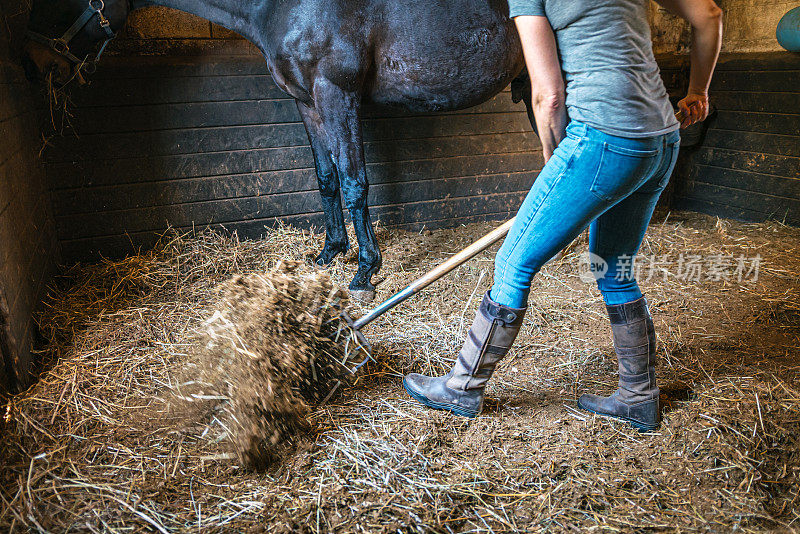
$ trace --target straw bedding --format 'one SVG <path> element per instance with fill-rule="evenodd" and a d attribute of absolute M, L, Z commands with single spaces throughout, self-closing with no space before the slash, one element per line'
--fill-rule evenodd
<path fill-rule="evenodd" d="M 345 284 L 357 268 L 353 251 L 320 276 L 289 260 L 303 261 L 321 245 L 321 236 L 285 227 L 267 231 L 264 240 L 246 241 L 214 233 L 166 237 L 156 249 L 118 261 L 72 267 L 53 288 L 40 322 L 46 342 L 41 353 L 47 364 L 37 385 L 11 399 L 4 413 L 0 479 L 0 529 L 15 531 L 397 532 L 633 530 L 766 532 L 798 530 L 800 478 L 800 231 L 776 223 L 742 224 L 696 215 L 673 214 L 652 224 L 641 254 L 649 256 L 688 254 L 762 256 L 758 281 L 686 279 L 664 271 L 642 282 L 650 301 L 660 339 L 664 423 L 658 433 L 640 434 L 626 426 L 574 410 L 574 400 L 583 391 L 611 392 L 615 386 L 615 361 L 601 299 L 593 286 L 580 280 L 577 259 L 587 246 L 583 237 L 541 271 L 533 289 L 530 312 L 517 344 L 492 380 L 485 414 L 471 421 L 417 407 L 402 391 L 398 377 L 409 371 L 440 373 L 450 365 L 491 276 L 492 252 L 487 252 L 366 329 L 378 362 L 323 406 L 316 389 L 302 390 L 305 378 L 283 390 L 297 408 L 285 425 L 257 430 L 255 463 L 230 423 L 256 411 L 234 408 L 236 384 L 259 389 L 277 370 L 233 373 L 219 383 L 203 365 L 231 355 L 208 341 L 220 324 L 239 325 L 244 312 L 249 348 L 262 332 L 270 332 L 266 352 L 280 358 L 275 333 L 309 358 L 321 352 L 314 342 L 319 326 L 279 331 L 273 312 L 287 304 L 276 302 L 262 310 L 258 302 L 281 294 L 262 290 L 279 279 L 302 281 L 293 290 L 312 287 L 310 300 L 332 311 L 338 301 L 334 284 Z M 385 260 L 378 298 L 385 298 L 490 228 L 486 223 L 420 234 L 379 230 Z M 218 397 L 194 412 L 173 406 L 181 398 Z M 246 468 L 249 463 L 270 464 L 266 471 Z M 258 417 L 243 427 L 262 424 Z"/>

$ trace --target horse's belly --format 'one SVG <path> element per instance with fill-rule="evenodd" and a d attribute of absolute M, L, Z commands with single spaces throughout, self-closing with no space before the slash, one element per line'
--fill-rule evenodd
<path fill-rule="evenodd" d="M 436 111 L 457 109 L 476 105 L 490 98 L 505 87 L 522 68 L 522 53 L 516 33 L 510 23 L 468 28 L 458 27 L 434 36 L 426 35 L 424 40 L 409 39 L 396 41 L 390 45 L 376 49 L 373 80 L 367 92 L 369 99 L 380 104 L 403 107 L 413 111 Z"/>
<path fill-rule="evenodd" d="M 379 80 L 368 95 L 368 100 L 375 103 L 421 112 L 454 110 L 470 107 L 484 102 L 502 90 L 517 73 L 510 69 L 487 76 L 486 73 L 436 72 L 432 79 L 414 73 L 408 76 L 392 76 L 390 80 Z"/>

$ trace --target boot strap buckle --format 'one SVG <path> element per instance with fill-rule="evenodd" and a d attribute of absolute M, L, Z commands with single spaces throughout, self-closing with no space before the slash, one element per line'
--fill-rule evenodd
<path fill-rule="evenodd" d="M 493 303 L 489 303 L 488 307 L 488 311 L 489 315 L 495 319 L 499 320 L 507 325 L 516 321 L 518 317 L 516 313 L 506 308 L 497 305 Z"/>

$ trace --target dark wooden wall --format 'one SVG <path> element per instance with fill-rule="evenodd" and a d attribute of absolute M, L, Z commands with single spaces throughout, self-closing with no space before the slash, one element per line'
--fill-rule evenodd
<path fill-rule="evenodd" d="M 74 92 L 74 135 L 53 139 L 46 153 L 46 172 L 52 195 L 60 242 L 67 262 L 93 259 L 99 255 L 118 256 L 149 245 L 169 226 L 185 230 L 221 225 L 246 237 L 257 237 L 277 219 L 303 225 L 322 223 L 311 150 L 294 102 L 273 84 L 260 57 L 230 58 L 111 58 L 102 65 L 90 86 Z M 372 214 L 381 224 L 409 228 L 446 226 L 479 219 L 505 217 L 518 206 L 542 164 L 540 147 L 521 104 L 513 104 L 507 90 L 483 105 L 465 111 L 416 116 L 389 110 L 366 110 L 364 128 Z"/>
<path fill-rule="evenodd" d="M 708 129 L 699 147 L 686 150 L 690 159 L 683 176 L 676 176 L 673 207 L 748 221 L 779 220 L 791 225 L 800 225 L 800 54 L 777 53 L 723 58 L 711 87 L 712 102 L 717 110 L 716 116 L 709 121 Z"/>
<path fill-rule="evenodd" d="M 274 86 L 260 57 L 109 57 L 90 86 L 74 91 L 74 135 L 53 139 L 46 154 L 48 180 L 53 197 L 59 237 L 67 262 L 121 255 L 151 244 L 168 225 L 183 230 L 218 225 L 247 237 L 256 237 L 277 220 L 303 225 L 321 224 L 311 151 L 293 101 Z M 489 102 L 466 111 L 420 116 L 385 110 L 367 110 L 364 129 L 374 217 L 386 225 L 410 228 L 445 226 L 483 218 L 502 218 L 517 206 L 541 166 L 540 145 L 530 130 L 522 104 L 512 104 L 508 91 Z M 685 148 L 681 165 L 673 178 L 672 207 L 749 220 L 777 219 L 798 225 L 799 116 L 797 55 L 772 54 L 723 60 L 711 91 L 718 113 L 697 148 Z M 674 100 L 686 92 L 686 58 L 662 59 L 664 76 Z"/>
<path fill-rule="evenodd" d="M 19 26 L 20 22 L 6 15 L 21 12 L 21 2 L 15 7 L 7 0 L 0 7 L 0 354 L 0 393 L 29 382 L 32 364 L 31 349 L 36 327 L 32 317 L 57 265 L 58 254 L 48 192 L 44 182 L 44 175 L 37 156 L 42 142 L 38 130 L 39 117 L 35 107 L 36 98 L 13 59 L 7 28 Z"/>

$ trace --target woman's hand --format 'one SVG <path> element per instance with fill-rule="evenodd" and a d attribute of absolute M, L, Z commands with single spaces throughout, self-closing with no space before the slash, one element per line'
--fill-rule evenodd
<path fill-rule="evenodd" d="M 709 110 L 708 95 L 705 93 L 689 93 L 685 98 L 678 102 L 678 119 L 681 123 L 681 128 L 686 128 L 696 123 L 704 121 L 708 117 Z"/>
<path fill-rule="evenodd" d="M 688 96 L 678 103 L 679 113 L 678 119 L 681 123 L 681 127 L 685 128 L 706 118 L 709 110 L 708 99 L 708 91 L 720 50 L 722 40 L 723 20 L 722 11 L 713 0 L 655 0 L 665 9 L 689 22 L 692 27 L 691 63 Z"/>

